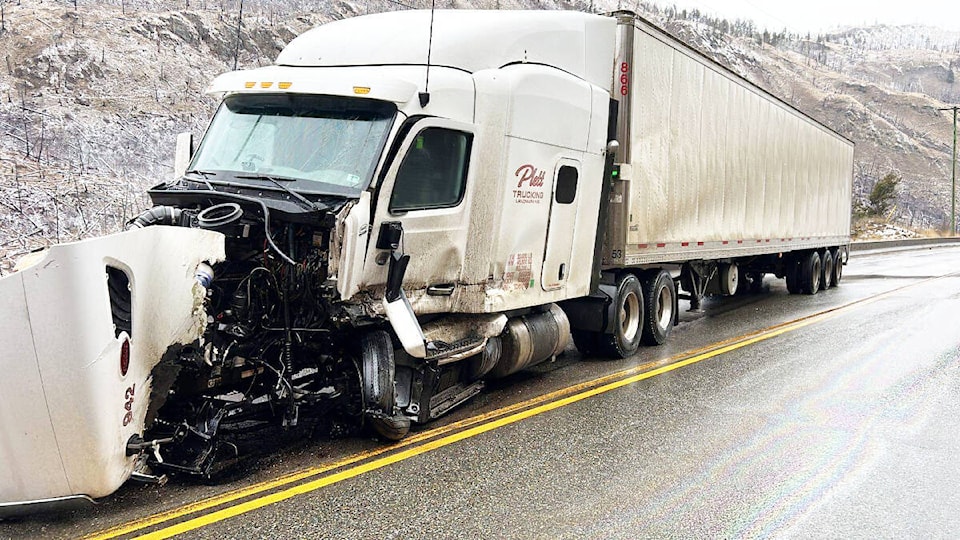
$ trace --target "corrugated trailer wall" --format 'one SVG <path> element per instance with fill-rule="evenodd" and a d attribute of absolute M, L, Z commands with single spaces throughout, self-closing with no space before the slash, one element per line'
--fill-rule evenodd
<path fill-rule="evenodd" d="M 617 160 L 623 162 L 622 177 L 611 199 L 612 220 L 603 261 L 610 266 L 748 255 L 845 244 L 849 242 L 853 147 L 852 143 L 736 75 L 647 24 L 632 17 L 620 25 L 618 75 L 628 74 L 616 82 L 614 95 L 621 95 L 620 139 L 623 146 Z"/>

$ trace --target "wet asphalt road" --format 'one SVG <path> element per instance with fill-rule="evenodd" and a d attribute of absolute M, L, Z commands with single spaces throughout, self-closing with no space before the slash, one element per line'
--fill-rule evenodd
<path fill-rule="evenodd" d="M 614 362 L 580 358 L 573 348 L 557 361 L 498 384 L 454 414 L 427 427 L 431 429 L 620 370 L 663 359 L 852 303 L 849 307 L 764 340 L 467 438 L 186 533 L 186 538 L 643 538 L 827 537 L 832 538 L 949 538 L 960 530 L 960 247 L 854 255 L 840 287 L 812 296 L 787 296 L 782 281 L 767 277 L 763 293 L 707 301 L 705 315 L 685 314 L 667 346 L 642 349 L 635 358 Z M 346 441 L 320 441 L 279 452 L 236 479 L 212 486 L 174 481 L 164 487 L 129 485 L 94 511 L 0 523 L 0 537 L 72 537 L 380 446 L 372 440 L 355 439 Z"/>

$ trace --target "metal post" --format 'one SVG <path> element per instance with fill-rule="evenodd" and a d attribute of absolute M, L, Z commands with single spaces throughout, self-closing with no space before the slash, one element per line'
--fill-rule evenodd
<path fill-rule="evenodd" d="M 957 146 L 957 118 L 958 106 L 952 107 L 953 113 L 953 125 L 954 129 L 953 136 L 952 178 L 951 213 L 951 233 L 955 236 L 957 232 L 956 211 L 956 168 Z"/>
<path fill-rule="evenodd" d="M 951 216 L 950 229 L 951 235 L 957 235 L 956 206 L 956 169 L 957 147 L 957 114 L 960 106 L 953 106 L 951 107 L 937 109 L 941 111 L 953 110 L 953 139 L 952 162 L 952 170 L 951 177 L 952 181 L 951 202 Z"/>

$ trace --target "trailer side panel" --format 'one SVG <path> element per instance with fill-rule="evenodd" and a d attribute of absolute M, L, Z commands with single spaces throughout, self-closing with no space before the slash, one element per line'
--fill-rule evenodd
<path fill-rule="evenodd" d="M 853 144 L 821 124 L 640 19 L 620 17 L 618 75 L 613 93 L 624 103 L 619 135 L 623 148 L 617 160 L 623 163 L 611 200 L 612 225 L 603 259 L 607 267 L 741 256 L 846 244 L 849 240 Z"/>

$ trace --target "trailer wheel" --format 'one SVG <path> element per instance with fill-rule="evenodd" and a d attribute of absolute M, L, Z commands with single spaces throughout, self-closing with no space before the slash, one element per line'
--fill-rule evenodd
<path fill-rule="evenodd" d="M 739 288 L 739 271 L 736 263 L 722 263 L 718 265 L 717 277 L 720 295 L 727 296 L 735 295 Z"/>
<path fill-rule="evenodd" d="M 669 273 L 663 270 L 649 274 L 644 283 L 643 291 L 645 303 L 643 332 L 642 339 L 646 345 L 660 345 L 666 341 L 672 329 L 675 317 L 676 291 L 673 280 Z"/>
<path fill-rule="evenodd" d="M 620 280 L 614 302 L 613 334 L 600 334 L 601 352 L 607 356 L 618 358 L 626 358 L 634 354 L 639 346 L 643 332 L 644 310 L 643 294 L 638 279 L 632 274 L 625 274 Z"/>
<path fill-rule="evenodd" d="M 382 329 L 362 334 L 360 341 L 362 374 L 362 389 L 365 408 L 364 417 L 376 433 L 389 440 L 400 440 L 409 432 L 410 420 L 395 413 L 395 365 L 392 342 L 388 333 Z"/>
<path fill-rule="evenodd" d="M 819 252 L 812 251 L 802 257 L 799 270 L 799 286 L 802 293 L 810 295 L 816 294 L 820 288 L 820 279 L 822 272 L 822 262 Z"/>
<path fill-rule="evenodd" d="M 838 286 L 841 280 L 843 268 L 842 256 L 839 249 L 834 248 L 830 250 L 833 255 L 834 261 L 833 274 L 831 277 L 831 286 L 834 287 Z"/>
<path fill-rule="evenodd" d="M 834 264 L 835 264 L 833 256 L 829 249 L 824 251 L 822 258 L 820 282 L 820 290 L 824 290 L 830 287 L 834 286 L 833 280 L 834 272 Z"/>

